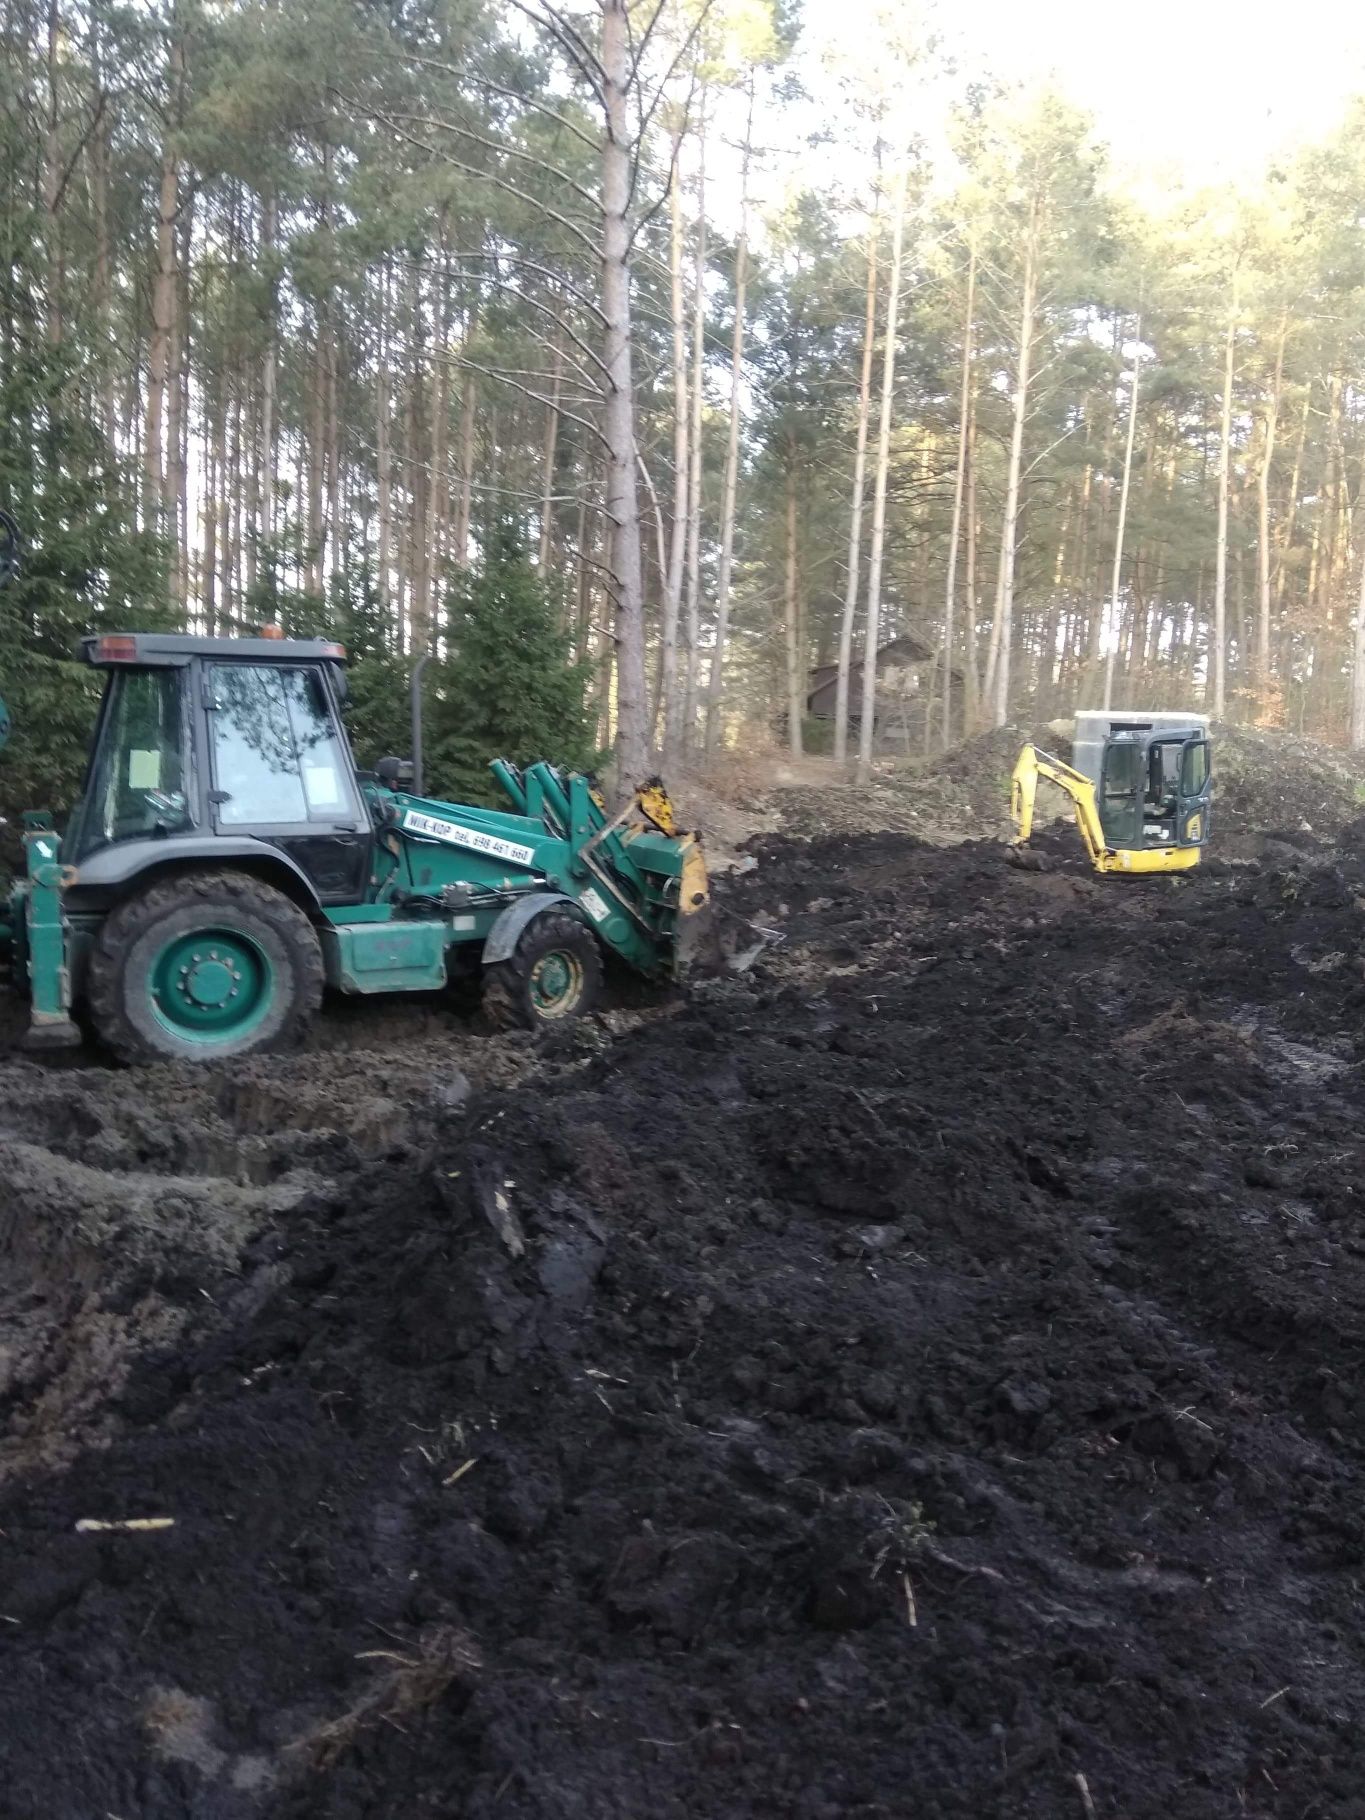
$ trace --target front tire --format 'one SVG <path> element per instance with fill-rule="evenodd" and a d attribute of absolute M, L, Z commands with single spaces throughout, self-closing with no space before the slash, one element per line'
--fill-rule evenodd
<path fill-rule="evenodd" d="M 485 967 L 482 1008 L 495 1029 L 539 1029 L 588 1014 L 599 1002 L 602 986 L 602 962 L 597 940 L 585 924 L 568 914 L 547 912 L 536 917 L 523 932 L 511 957 Z"/>
<path fill-rule="evenodd" d="M 300 1040 L 322 1001 L 323 967 L 317 936 L 306 914 L 279 890 L 244 872 L 217 871 L 176 875 L 152 885 L 118 906 L 105 920 L 90 957 L 87 994 L 92 1021 L 101 1040 L 123 1062 L 168 1059 L 206 1061 L 292 1047 Z"/>

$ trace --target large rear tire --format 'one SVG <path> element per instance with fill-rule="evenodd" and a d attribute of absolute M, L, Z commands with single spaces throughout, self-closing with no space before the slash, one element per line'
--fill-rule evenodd
<path fill-rule="evenodd" d="M 482 1005 L 486 1016 L 496 1029 L 540 1029 L 589 1013 L 600 1000 L 603 974 L 600 947 L 591 931 L 573 916 L 548 911 L 536 917 L 523 932 L 511 957 L 485 967 Z"/>
<path fill-rule="evenodd" d="M 87 999 L 97 1035 L 120 1060 L 213 1060 L 292 1047 L 299 1041 L 322 1001 L 323 967 L 317 936 L 306 914 L 283 893 L 249 874 L 229 870 L 174 875 L 126 900 L 106 918 L 89 959 Z"/>

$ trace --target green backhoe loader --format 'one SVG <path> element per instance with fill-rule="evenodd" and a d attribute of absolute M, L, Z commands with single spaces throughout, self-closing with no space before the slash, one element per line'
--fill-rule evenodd
<path fill-rule="evenodd" d="M 57 1048 L 83 1040 L 79 1016 L 118 1058 L 223 1058 L 290 1045 L 316 1015 L 326 986 L 349 995 L 438 990 L 461 973 L 482 975 L 484 1007 L 495 1024 L 536 1028 L 591 1009 L 610 955 L 642 974 L 666 977 L 678 970 L 685 931 L 700 927 L 710 891 L 699 839 L 676 828 L 663 786 L 651 781 L 612 815 L 586 778 L 545 764 L 491 766 L 510 807 L 499 811 L 426 798 L 411 761 L 383 759 L 372 774 L 356 768 L 343 724 L 345 651 L 327 641 L 120 633 L 85 638 L 81 653 L 106 679 L 82 794 L 60 837 L 46 812 L 24 815 L 25 876 L 12 887 L 0 939 L 13 983 L 30 998 L 29 1046 Z"/>

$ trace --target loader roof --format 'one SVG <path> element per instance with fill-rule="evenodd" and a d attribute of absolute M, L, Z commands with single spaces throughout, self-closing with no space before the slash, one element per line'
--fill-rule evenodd
<path fill-rule="evenodd" d="M 288 639 L 276 636 L 222 637 L 148 632 L 132 633 L 121 632 L 90 635 L 81 640 L 81 653 L 87 663 L 100 667 L 125 664 L 144 666 L 183 666 L 196 657 L 226 661 L 305 662 L 346 662 L 346 651 L 339 643 L 321 639 Z"/>

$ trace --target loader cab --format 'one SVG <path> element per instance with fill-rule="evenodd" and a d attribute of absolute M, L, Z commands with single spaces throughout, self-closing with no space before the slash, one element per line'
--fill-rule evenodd
<path fill-rule="evenodd" d="M 361 902 L 370 868 L 372 828 L 339 712 L 344 696 L 343 648 L 318 640 L 222 639 L 153 634 L 118 634 L 85 639 L 82 655 L 107 678 L 85 783 L 64 844 L 64 857 L 88 878 L 158 863 L 174 845 L 201 857 L 262 843 L 277 848 L 304 874 L 323 905 Z"/>
<path fill-rule="evenodd" d="M 1211 770 L 1208 740 L 1202 729 L 1135 726 L 1114 728 L 1104 742 L 1099 792 L 1099 815 L 1107 844 L 1116 849 L 1202 846 L 1207 837 Z"/>

